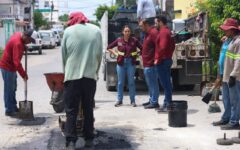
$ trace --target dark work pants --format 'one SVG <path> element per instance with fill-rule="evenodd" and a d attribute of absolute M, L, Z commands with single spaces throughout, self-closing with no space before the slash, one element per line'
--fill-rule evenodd
<path fill-rule="evenodd" d="M 94 125 L 93 127 L 94 122 L 93 109 L 94 97 L 96 89 L 96 81 L 92 79 L 86 78 L 82 78 L 77 80 L 67 81 L 64 84 L 64 93 L 65 109 L 67 118 L 65 126 L 65 132 L 66 140 L 76 142 L 77 138 L 76 126 L 77 120 L 77 116 L 79 111 L 79 107 L 80 101 L 82 102 L 84 118 L 83 133 L 86 140 L 95 138 L 94 137 L 93 131 L 94 129 Z"/>

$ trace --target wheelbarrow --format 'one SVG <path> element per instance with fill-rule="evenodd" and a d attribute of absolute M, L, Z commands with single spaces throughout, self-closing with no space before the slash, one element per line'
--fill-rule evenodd
<path fill-rule="evenodd" d="M 64 101 L 63 94 L 64 88 L 63 84 L 64 78 L 64 74 L 62 73 L 47 73 L 43 74 L 45 75 L 47 82 L 48 85 L 52 93 L 50 104 L 52 105 L 54 110 L 58 113 L 63 112 L 64 108 Z M 83 118 L 84 118 L 82 106 L 80 101 L 79 109 L 79 113 L 78 114 L 76 127 L 78 136 L 82 136 L 83 124 Z M 59 126 L 64 136 L 65 125 L 66 121 L 66 115 L 61 115 L 58 120 L 59 124 Z"/>
<path fill-rule="evenodd" d="M 47 83 L 49 87 L 52 92 L 50 104 L 52 105 L 54 110 L 56 113 L 60 113 L 63 112 L 64 108 L 63 90 L 63 88 L 64 74 L 62 73 L 46 73 L 43 75 L 45 75 L 47 82 Z"/>

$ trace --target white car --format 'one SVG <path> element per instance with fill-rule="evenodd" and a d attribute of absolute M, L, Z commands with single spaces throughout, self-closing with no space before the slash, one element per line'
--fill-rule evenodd
<path fill-rule="evenodd" d="M 55 36 L 53 32 L 54 31 L 48 30 L 40 30 L 39 32 L 41 36 L 42 40 L 42 47 L 45 48 L 55 48 L 56 46 Z"/>
<path fill-rule="evenodd" d="M 38 52 L 41 56 L 42 52 L 42 40 L 40 35 L 39 32 L 33 31 L 37 33 L 36 34 L 35 43 L 31 43 L 27 45 L 27 47 L 28 51 L 32 52 L 33 51 L 38 51 Z"/>
<path fill-rule="evenodd" d="M 53 31 L 55 36 L 55 41 L 58 47 L 59 46 L 61 45 L 61 39 L 60 35 L 58 31 Z"/>

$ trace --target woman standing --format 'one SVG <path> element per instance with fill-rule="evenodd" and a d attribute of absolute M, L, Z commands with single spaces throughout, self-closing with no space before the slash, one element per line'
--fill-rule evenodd
<path fill-rule="evenodd" d="M 118 91 L 117 101 L 115 105 L 117 107 L 121 105 L 122 104 L 123 96 L 123 90 L 125 79 L 125 75 L 127 72 L 128 81 L 129 93 L 132 107 L 136 107 L 135 98 L 135 83 L 134 78 L 136 66 L 136 60 L 138 52 L 137 53 L 137 48 L 142 49 L 142 45 L 140 43 L 136 38 L 132 37 L 131 36 L 131 31 L 129 27 L 130 26 L 124 26 L 122 31 L 123 37 L 121 37 L 117 39 L 110 44 L 107 49 L 112 53 L 116 55 L 117 55 L 117 67 L 116 67 L 118 79 L 117 91 Z M 117 47 L 118 51 L 116 52 L 111 48 Z"/>

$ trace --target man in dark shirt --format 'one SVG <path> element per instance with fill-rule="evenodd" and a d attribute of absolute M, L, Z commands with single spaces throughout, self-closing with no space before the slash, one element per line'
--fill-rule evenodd
<path fill-rule="evenodd" d="M 172 92 L 171 75 L 172 55 L 175 48 L 175 43 L 172 37 L 171 36 L 171 32 L 169 28 L 167 26 L 167 20 L 165 17 L 161 16 L 155 19 L 155 23 L 159 30 L 158 36 L 156 42 L 156 47 L 154 63 L 156 65 L 157 69 L 158 76 L 160 80 L 160 82 L 163 87 L 165 96 L 163 105 L 160 109 L 159 112 L 166 112 L 167 110 L 168 105 L 171 103 L 172 99 Z"/>
<path fill-rule="evenodd" d="M 148 102 L 144 103 L 145 109 L 148 109 L 155 108 L 159 107 L 158 101 L 159 93 L 159 88 L 157 76 L 156 68 L 154 65 L 155 45 L 155 41 L 157 37 L 158 33 L 157 29 L 154 26 L 154 22 L 152 18 L 147 18 L 149 19 L 143 19 L 139 24 L 143 32 L 145 32 L 145 37 L 144 37 L 142 53 L 142 58 L 143 62 L 145 79 L 147 83 L 150 97 Z"/>
<path fill-rule="evenodd" d="M 5 111 L 5 115 L 8 116 L 16 116 L 16 115 L 18 111 L 16 97 L 17 79 L 16 81 L 17 77 L 16 71 L 18 72 L 23 79 L 24 80 L 28 80 L 28 76 L 26 72 L 24 70 L 22 66 L 21 61 L 23 54 L 25 50 L 25 45 L 31 42 L 35 42 L 34 38 L 36 38 L 36 32 L 31 29 L 29 29 L 23 33 L 19 32 L 14 33 L 11 37 L 7 43 L 2 57 L 0 61 L 0 70 L 1 70 L 4 83 L 4 95 Z"/>

